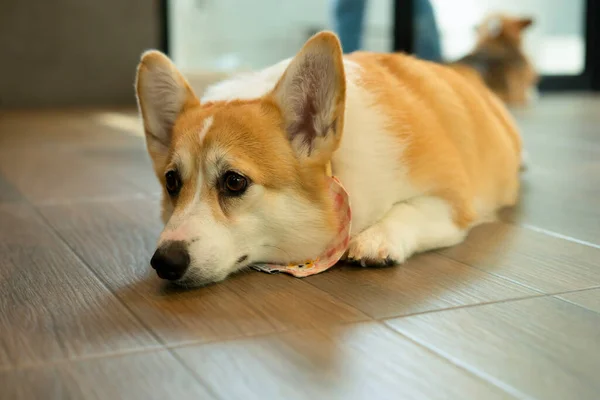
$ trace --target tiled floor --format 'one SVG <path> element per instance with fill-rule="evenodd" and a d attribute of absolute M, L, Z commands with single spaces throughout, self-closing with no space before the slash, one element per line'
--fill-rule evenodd
<path fill-rule="evenodd" d="M 481 226 L 461 246 L 415 257 L 402 267 L 370 270 L 345 266 L 305 279 L 247 271 L 221 284 L 190 291 L 175 290 L 156 278 L 147 265 L 160 229 L 157 186 L 139 132 L 121 119 L 92 111 L 3 112 L 0 118 L 0 397 L 8 399 L 163 399 L 167 398 L 266 399 L 410 399 L 483 399 L 494 398 L 597 399 L 600 395 L 600 153 L 600 97 L 547 97 L 533 110 L 518 113 L 532 162 L 524 177 L 522 204 L 502 213 L 502 222 Z"/>

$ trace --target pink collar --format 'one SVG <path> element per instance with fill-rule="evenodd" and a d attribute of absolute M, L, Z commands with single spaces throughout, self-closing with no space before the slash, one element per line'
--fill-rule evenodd
<path fill-rule="evenodd" d="M 330 268 L 338 262 L 347 250 L 350 237 L 351 224 L 352 216 L 350 202 L 348 194 L 340 182 L 335 176 L 330 176 L 330 180 L 329 193 L 334 201 L 339 223 L 339 228 L 337 234 L 328 245 L 326 251 L 314 260 L 309 260 L 301 264 L 290 264 L 286 265 L 266 264 L 253 265 L 252 267 L 257 270 L 269 273 L 281 272 L 290 274 L 296 277 L 304 277 L 316 274 L 324 271 Z"/>

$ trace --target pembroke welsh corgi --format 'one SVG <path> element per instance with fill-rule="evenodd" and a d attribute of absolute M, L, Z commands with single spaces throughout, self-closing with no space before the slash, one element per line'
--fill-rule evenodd
<path fill-rule="evenodd" d="M 162 215 L 165 226 L 150 264 L 160 277 L 186 285 L 199 285 L 223 280 L 231 273 L 262 262 L 285 264 L 305 261 L 322 253 L 339 230 L 336 206 L 328 194 L 331 172 L 347 190 L 352 210 L 351 230 L 345 258 L 365 266 L 400 264 L 415 253 L 454 245 L 462 241 L 472 227 L 490 219 L 500 207 L 514 205 L 518 197 L 522 142 L 515 124 L 502 103 L 483 83 L 469 80 L 449 67 L 417 59 L 407 55 L 358 52 L 344 57 L 336 34 L 322 32 L 309 39 L 296 56 L 261 71 L 236 77 L 211 87 L 198 98 L 171 60 L 157 50 L 144 53 L 137 69 L 136 88 L 148 149 L 156 175 L 163 188 Z"/>
<path fill-rule="evenodd" d="M 509 106 L 514 106 L 518 107 L 530 104 L 537 96 L 536 86 L 539 80 L 538 75 L 533 65 L 523 50 L 523 32 L 533 24 L 533 18 L 521 18 L 498 14 L 494 14 L 487 17 L 477 28 L 477 42 L 474 49 L 467 55 L 449 65 L 466 74 L 475 73 L 484 80 L 487 86 Z"/>

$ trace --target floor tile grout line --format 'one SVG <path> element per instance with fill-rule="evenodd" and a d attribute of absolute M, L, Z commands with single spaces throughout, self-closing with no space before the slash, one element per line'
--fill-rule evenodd
<path fill-rule="evenodd" d="M 182 362 L 182 360 L 168 347 L 163 339 L 112 290 L 108 285 L 75 250 L 69 244 L 48 221 L 38 209 L 34 207 L 36 212 L 51 231 L 71 252 L 91 273 L 112 295 L 148 333 L 159 344 L 161 348 L 168 352 L 184 369 L 191 373 L 189 366 Z M 199 384 L 217 399 L 221 398 L 213 393 L 212 389 L 194 372 L 192 376 L 198 384 Z"/>
<path fill-rule="evenodd" d="M 576 306 L 583 309 L 596 314 L 600 315 L 600 311 L 595 310 L 574 302 L 570 300 L 562 298 L 557 296 L 552 296 L 557 300 L 562 301 L 571 305 Z"/>
<path fill-rule="evenodd" d="M 595 285 L 588 287 L 584 288 L 572 289 L 558 292 L 548 293 L 549 296 L 558 296 L 566 294 L 582 292 L 590 290 L 593 290 L 600 289 L 600 285 Z"/>
<path fill-rule="evenodd" d="M 273 337 L 280 335 L 284 335 L 290 333 L 301 332 L 305 330 L 316 329 L 314 328 L 304 328 L 306 329 L 294 330 L 274 331 L 256 334 L 254 335 L 247 335 L 233 336 L 222 340 L 218 339 L 209 340 L 205 341 L 185 341 L 180 343 L 168 344 L 167 347 L 172 350 L 178 350 L 193 347 L 200 347 L 209 346 L 217 344 L 234 342 L 243 340 L 252 339 L 259 339 Z"/>
<path fill-rule="evenodd" d="M 167 344 L 166 347 L 170 349 L 177 350 L 190 347 L 199 347 L 208 346 L 216 344 L 227 343 L 251 339 L 259 339 L 304 332 L 314 330 L 319 330 L 344 327 L 354 325 L 369 323 L 379 323 L 382 322 L 374 319 L 367 319 L 369 320 L 347 321 L 329 325 L 304 327 L 297 329 L 288 329 L 277 331 L 231 337 L 222 340 L 218 339 L 203 341 L 187 341 L 179 343 Z"/>
<path fill-rule="evenodd" d="M 218 395 L 208 383 L 203 380 L 201 376 L 182 359 L 179 354 L 171 349 L 167 349 L 169 353 L 195 380 L 199 384 L 215 399 L 224 399 L 223 397 Z"/>
<path fill-rule="evenodd" d="M 193 347 L 202 347 L 216 344 L 217 343 L 229 343 L 243 340 L 275 337 L 283 335 L 314 330 L 320 330 L 328 328 L 324 326 L 322 327 L 310 327 L 293 330 L 276 331 L 255 335 L 246 335 L 219 341 L 219 340 L 197 343 L 184 343 L 172 345 L 167 345 L 167 348 L 180 364 L 196 377 L 196 378 L 216 399 L 222 399 L 222 397 L 215 393 L 209 385 L 203 381 L 201 377 L 180 357 L 178 351 L 182 349 Z M 335 327 L 367 323 L 373 323 L 382 324 L 381 321 L 372 320 L 360 321 L 354 321 L 334 325 Z"/>
<path fill-rule="evenodd" d="M 137 349 L 132 351 L 97 354 L 89 356 L 78 357 L 74 359 L 63 359 L 48 363 L 31 364 L 23 367 L 11 368 L 4 368 L 0 369 L 0 373 L 14 370 L 19 371 L 60 365 L 64 364 L 69 365 L 75 362 L 117 357 L 123 357 L 134 356 L 138 354 L 151 353 L 165 351 L 171 354 L 209 393 L 217 398 L 221 398 L 201 379 L 193 369 L 189 368 L 187 364 L 174 351 L 190 347 L 200 347 L 216 343 L 223 343 L 249 339 L 268 337 L 276 337 L 288 333 L 326 329 L 326 327 L 312 327 L 293 331 L 273 332 L 257 335 L 242 336 L 222 341 L 217 341 L 198 343 L 184 343 L 171 345 L 148 347 Z M 463 363 L 457 362 L 454 357 L 450 357 L 423 343 L 397 330 L 390 326 L 387 319 L 382 320 L 362 321 L 354 321 L 340 324 L 341 326 L 348 325 L 355 325 L 367 323 L 375 323 L 380 326 L 382 326 L 399 336 L 414 343 L 428 352 L 440 358 L 473 376 L 478 379 L 509 394 L 518 398 L 529 398 L 511 387 L 508 388 L 504 387 L 504 382 L 496 382 L 496 379 L 486 374 L 479 373 Z M 564 291 L 537 296 L 532 296 L 528 298 L 547 297 L 551 297 L 563 294 L 598 289 L 600 286 L 581 289 Z M 507 300 L 504 302 L 524 300 L 529 298 L 515 299 Z M 446 311 L 447 309 L 439 311 Z"/>
<path fill-rule="evenodd" d="M 304 282 L 313 287 L 320 290 L 325 293 L 331 296 L 338 301 L 343 304 L 359 312 L 367 317 L 371 320 L 376 320 L 376 318 L 365 311 L 361 310 L 355 306 L 344 300 L 338 296 L 323 289 L 312 283 L 308 281 L 304 281 Z"/>
<path fill-rule="evenodd" d="M 556 292 L 548 293 L 542 291 L 506 277 L 479 268 L 454 259 L 443 254 L 440 254 L 436 252 L 436 253 L 445 258 L 463 265 L 494 276 L 505 281 L 509 282 L 537 293 L 528 295 L 520 297 L 516 297 L 504 299 L 487 301 L 478 303 L 460 305 L 443 308 L 412 313 L 401 315 L 386 317 L 377 317 L 357 308 L 335 295 L 326 291 L 324 291 L 341 302 L 359 311 L 375 321 L 383 321 L 391 319 L 410 317 L 420 315 L 446 311 L 464 308 L 467 308 L 506 302 L 525 300 L 544 297 L 555 296 L 563 294 L 600 288 L 600 286 L 595 286 Z M 305 282 L 319 289 L 319 287 L 309 282 Z"/>
<path fill-rule="evenodd" d="M 380 321 L 386 328 L 398 336 L 413 343 L 428 352 L 456 367 L 479 380 L 499 389 L 517 399 L 529 399 L 533 400 L 532 396 L 528 396 L 515 388 L 509 385 L 501 380 L 481 371 L 475 369 L 465 363 L 461 363 L 454 357 L 449 356 L 422 342 L 395 329 L 384 321 Z"/>
<path fill-rule="evenodd" d="M 34 362 L 19 366 L 6 366 L 0 367 L 0 373 L 12 371 L 17 371 L 50 367 L 73 363 L 122 357 L 129 357 L 149 353 L 157 353 L 163 351 L 173 355 L 173 351 L 177 351 L 188 348 L 195 348 L 252 339 L 251 340 L 275 337 L 282 335 L 334 328 L 371 323 L 382 324 L 382 321 L 370 319 L 369 320 L 351 321 L 346 321 L 338 324 L 334 324 L 326 326 L 315 326 L 279 331 L 274 331 L 256 334 L 243 335 L 231 337 L 222 340 L 218 339 L 202 341 L 183 341 L 179 343 L 158 343 L 152 346 L 147 346 L 124 350 L 100 353 L 96 353 L 71 357 L 64 357 L 59 359 L 43 362 Z"/>
<path fill-rule="evenodd" d="M 598 249 L 600 249 L 600 245 L 587 241 L 575 238 L 571 236 L 561 234 L 557 232 L 529 224 L 518 224 L 518 226 L 540 233 L 553 237 L 565 240 L 571 242 Z"/>
<path fill-rule="evenodd" d="M 567 235 L 562 234 L 551 230 L 536 226 L 536 225 L 507 220 L 498 220 L 498 222 L 514 226 L 523 228 L 552 237 L 565 240 L 569 242 L 574 243 L 593 248 L 600 249 L 600 244 L 596 244 L 588 241 L 583 240 Z"/>
<path fill-rule="evenodd" d="M 375 320 L 375 318 L 367 313 L 367 312 L 361 310 L 355 306 L 346 301 L 330 292 L 323 289 L 313 284 L 309 281 L 301 279 L 301 282 L 307 284 L 323 293 L 327 294 L 329 296 L 333 299 L 340 302 L 340 303 L 345 305 L 360 314 L 368 318 L 368 320 Z M 358 321 L 353 321 L 356 322 L 360 322 Z"/>
<path fill-rule="evenodd" d="M 463 265 L 468 267 L 473 268 L 479 271 L 493 276 L 500 279 L 514 284 L 526 289 L 543 294 L 546 293 L 541 290 L 528 285 L 506 276 L 501 275 L 495 272 L 487 270 L 477 266 L 469 264 L 463 261 L 454 258 L 445 254 L 441 253 L 441 249 L 439 250 L 433 250 L 434 254 L 438 255 L 444 258 Z"/>
<path fill-rule="evenodd" d="M 443 312 L 477 307 L 498 304 L 527 300 L 540 298 L 552 296 L 551 294 L 541 294 L 537 294 L 516 298 L 512 298 L 471 304 L 467 304 L 452 306 L 447 308 L 443 308 L 431 310 L 428 310 L 406 314 L 379 318 L 376 320 L 381 321 L 387 321 L 397 319 L 413 317 L 417 316 Z"/>
<path fill-rule="evenodd" d="M 600 286 L 594 286 L 592 287 L 548 293 L 541 293 L 533 295 L 515 298 L 504 299 L 480 303 L 459 305 L 451 307 L 412 313 L 408 314 L 393 316 L 379 318 L 374 320 L 386 322 L 390 320 L 406 318 L 429 314 L 444 312 L 462 309 L 473 308 L 484 306 L 529 300 L 541 298 L 555 298 L 559 300 L 567 301 L 556 297 L 561 295 L 581 292 L 591 290 L 600 289 Z M 586 308 L 577 304 L 571 303 L 582 308 Z"/>
<path fill-rule="evenodd" d="M 580 304 L 568 299 L 561 297 L 562 295 L 566 295 L 574 293 L 578 293 L 592 290 L 596 290 L 600 289 L 600 285 L 599 287 L 585 289 L 569 292 L 557 294 L 553 295 L 552 297 L 556 299 L 567 303 L 584 309 L 597 314 L 600 315 L 600 311 L 598 310 L 592 309 L 586 306 Z"/>
<path fill-rule="evenodd" d="M 123 357 L 129 357 L 149 353 L 164 351 L 168 353 L 168 349 L 158 344 L 154 346 L 146 346 L 133 349 L 124 350 L 119 352 L 115 351 L 114 352 L 96 353 L 72 357 L 68 357 L 42 362 L 37 362 L 27 363 L 23 365 L 11 367 L 0 367 L 0 373 L 14 371 L 18 371 L 59 366 L 65 364 L 70 364 L 74 363 Z"/>

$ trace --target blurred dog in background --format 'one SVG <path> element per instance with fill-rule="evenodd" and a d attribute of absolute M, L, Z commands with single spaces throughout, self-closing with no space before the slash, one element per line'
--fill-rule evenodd
<path fill-rule="evenodd" d="M 532 64 L 523 50 L 522 41 L 524 31 L 534 23 L 532 18 L 520 18 L 498 14 L 488 16 L 477 28 L 478 39 L 474 49 L 470 53 L 458 60 L 449 64 L 453 68 L 462 74 L 474 78 L 480 77 L 489 88 L 509 106 L 524 106 L 530 104 L 537 92 L 536 88 L 539 78 Z"/>

